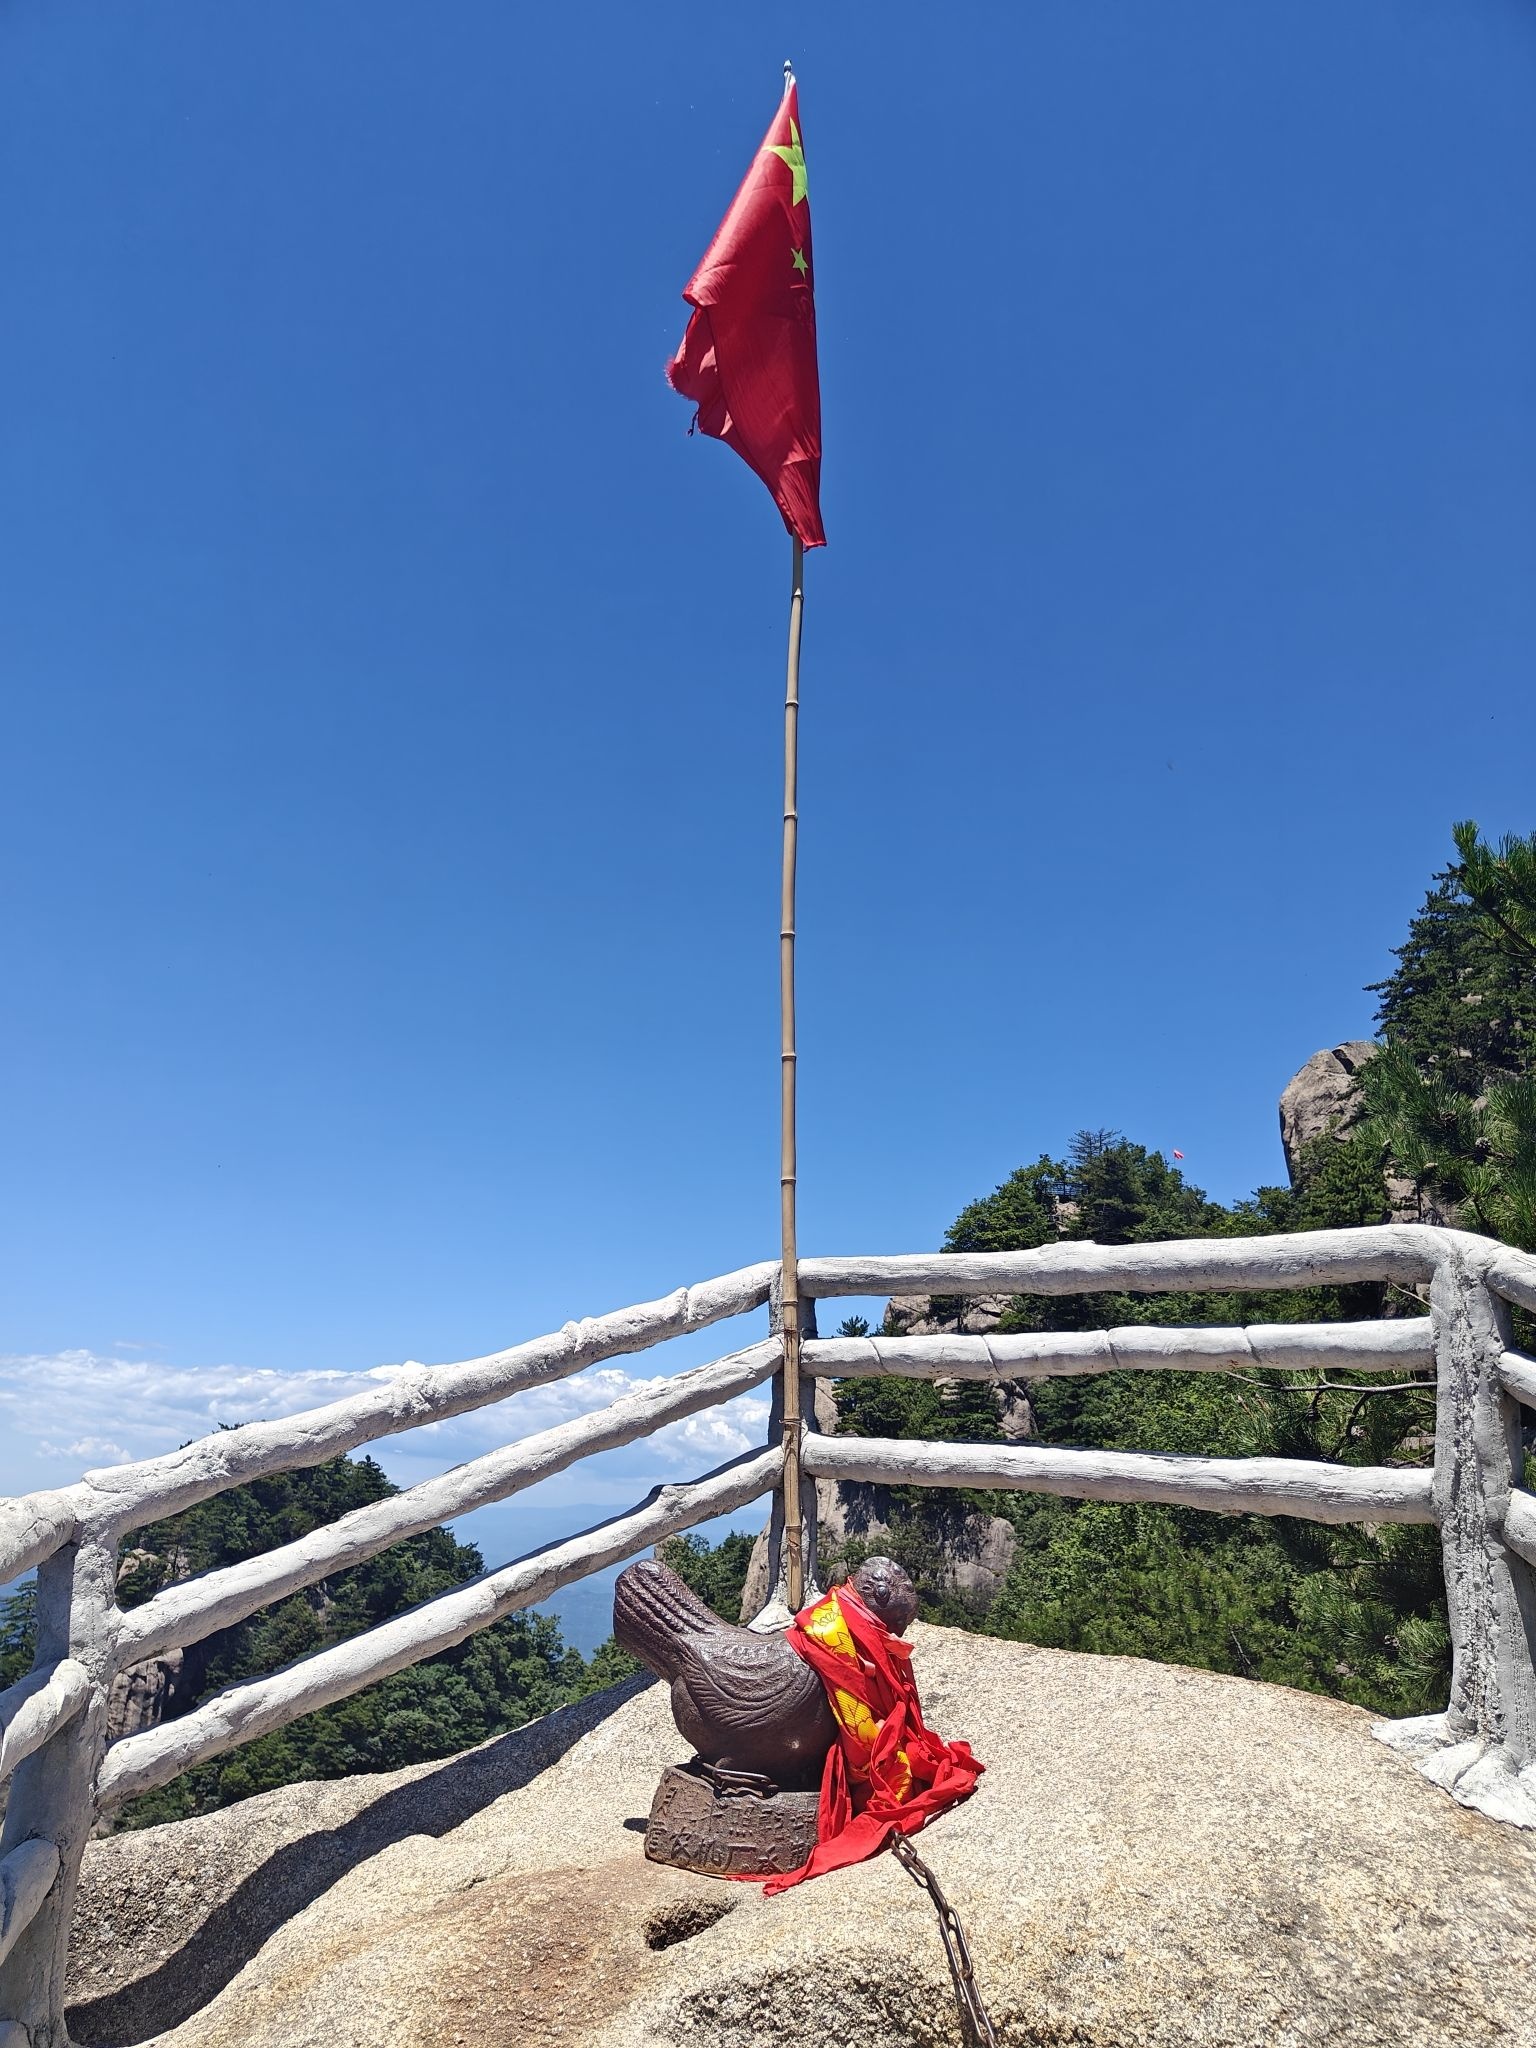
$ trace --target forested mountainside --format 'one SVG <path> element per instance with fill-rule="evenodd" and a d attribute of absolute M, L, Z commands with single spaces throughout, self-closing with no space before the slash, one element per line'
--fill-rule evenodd
<path fill-rule="evenodd" d="M 1457 861 L 1435 879 L 1377 996 L 1384 1049 L 1365 1061 L 1344 1116 L 1301 1151 L 1291 1187 L 1268 1187 L 1231 1206 L 1212 1201 L 1169 1160 L 1114 1131 L 1083 1130 L 1062 1160 L 1043 1156 L 961 1211 L 944 1239 L 948 1250 L 1025 1248 L 1068 1236 L 1112 1243 L 1334 1227 L 1426 1212 L 1536 1249 L 1536 835 L 1490 848 L 1470 825 L 1455 828 Z M 912 1489 L 863 1489 L 868 1536 L 852 1538 L 847 1515 L 827 1535 L 828 1565 L 846 1568 L 872 1547 L 894 1552 L 917 1578 L 928 1618 L 1044 1645 L 1147 1656 L 1289 1683 L 1397 1714 L 1443 1705 L 1450 1661 L 1436 1531 L 1413 1527 L 1367 1529 L 994 1493 Z M 992 1387 L 897 1380 L 842 1382 L 837 1389 L 841 1429 L 890 1436 L 985 1440 L 1024 1429 L 1044 1443 L 1221 1454 L 1272 1453 L 1367 1463 L 1428 1464 L 1433 1446 L 1433 1385 L 1364 1375 L 1124 1374 L 1037 1382 L 1000 1405 Z M 283 1783 L 431 1760 L 515 1726 L 635 1668 L 611 1642 L 584 1659 L 546 1616 L 516 1615 L 447 1653 L 204 1767 L 135 1803 L 122 1818 L 130 1826 L 207 1810 Z M 482 1570 L 481 1555 L 440 1528 L 413 1539 L 138 1674 L 138 1693 L 116 1704 L 129 1727 L 187 1711 L 218 1688 L 354 1634 Z M 134 1535 L 121 1560 L 121 1598 L 134 1605 L 171 1579 L 254 1556 L 395 1489 L 366 1456 L 241 1487 Z M 1259 1295 L 1016 1297 L 989 1310 L 988 1325 L 1003 1331 L 1424 1314 L 1424 1302 L 1399 1288 L 1362 1287 Z M 735 1535 L 714 1547 L 693 1536 L 665 1545 L 665 1555 L 720 1613 L 735 1618 L 752 1545 Z M 1006 1570 L 984 1596 L 956 1590 L 956 1533 L 982 1525 L 1003 1533 Z M 19 1676 L 32 1660 L 31 1590 L 0 1602 L 0 1684 Z M 931 1320 L 954 1322 L 963 1304 L 939 1297 L 918 1306 Z"/>

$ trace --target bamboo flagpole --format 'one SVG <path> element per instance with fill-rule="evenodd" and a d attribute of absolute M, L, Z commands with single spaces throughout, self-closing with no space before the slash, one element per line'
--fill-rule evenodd
<path fill-rule="evenodd" d="M 784 1538 L 788 1602 L 791 1612 L 799 1611 L 805 1595 L 801 1485 L 801 1338 L 797 1235 L 797 1053 L 795 967 L 798 795 L 799 674 L 803 609 L 804 549 L 799 537 L 792 537 L 792 566 L 784 727 L 784 796 L 781 878 L 780 960 L 781 1085 L 781 1325 L 783 1349 L 781 1391 L 784 1461 L 782 1479 Z"/>
<path fill-rule="evenodd" d="M 779 1385 L 784 1457 L 782 1483 L 784 1589 L 792 1612 L 803 1604 L 806 1586 L 801 1497 L 801 1316 L 798 1278 L 795 971 L 799 674 L 805 550 L 826 543 L 820 510 L 821 422 L 808 179 L 793 66 L 785 63 L 782 101 L 734 199 L 683 295 L 692 310 L 685 335 L 666 372 L 675 391 L 694 402 L 696 430 L 731 445 L 768 487 L 792 538 L 792 573 L 784 731 L 784 788 L 780 936 L 781 1113 L 781 1264 L 780 1317 L 783 1357 Z"/>

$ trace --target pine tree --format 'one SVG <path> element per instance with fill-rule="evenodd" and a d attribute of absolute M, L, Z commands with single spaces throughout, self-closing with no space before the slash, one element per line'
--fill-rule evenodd
<path fill-rule="evenodd" d="M 1374 989 L 1383 997 L 1378 1015 L 1388 1045 L 1362 1069 L 1363 1138 L 1378 1145 L 1433 1205 L 1473 1229 L 1536 1250 L 1536 838 L 1506 837 L 1495 849 L 1483 841 L 1474 822 L 1453 828 L 1460 861 L 1439 875 L 1398 956 L 1399 969 Z"/>

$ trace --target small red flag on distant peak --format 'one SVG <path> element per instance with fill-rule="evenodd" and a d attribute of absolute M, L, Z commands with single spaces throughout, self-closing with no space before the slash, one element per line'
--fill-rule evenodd
<path fill-rule="evenodd" d="M 791 82 L 759 151 L 684 295 L 694 310 L 680 347 L 666 372 L 673 388 L 696 403 L 698 429 L 734 448 L 768 486 L 791 533 L 809 548 L 826 544 L 819 508 L 821 441 L 811 228 L 797 86 Z"/>

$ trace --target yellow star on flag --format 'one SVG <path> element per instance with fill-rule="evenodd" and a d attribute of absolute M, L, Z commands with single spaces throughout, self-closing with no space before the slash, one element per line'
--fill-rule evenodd
<path fill-rule="evenodd" d="M 792 205 L 797 205 L 808 198 L 807 170 L 800 135 L 795 122 L 791 119 L 790 126 L 792 141 L 791 146 L 770 146 L 770 152 L 778 157 L 791 169 L 793 181 Z"/>
<path fill-rule="evenodd" d="M 808 272 L 808 265 L 807 260 L 802 249 L 797 248 L 792 253 L 792 265 L 796 272 L 804 277 Z"/>

